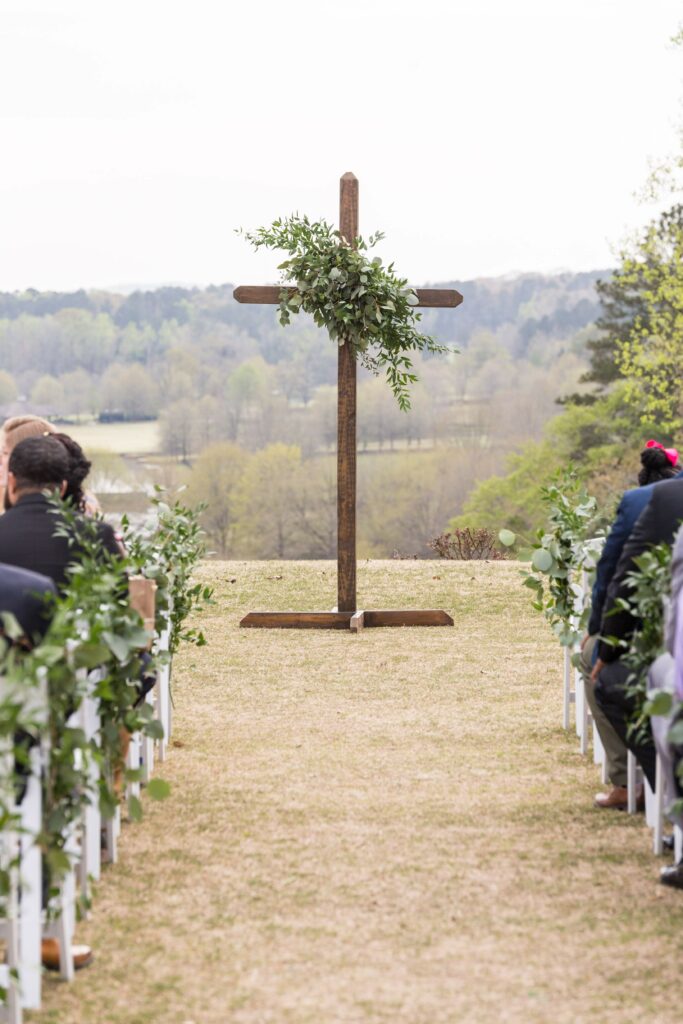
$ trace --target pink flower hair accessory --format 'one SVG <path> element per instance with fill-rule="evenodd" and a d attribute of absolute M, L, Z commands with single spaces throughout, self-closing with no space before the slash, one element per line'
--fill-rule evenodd
<path fill-rule="evenodd" d="M 674 467 L 678 464 L 679 454 L 675 448 L 665 448 L 661 443 L 651 439 L 647 441 L 646 446 L 647 449 L 656 448 L 662 450 L 673 467 Z"/>

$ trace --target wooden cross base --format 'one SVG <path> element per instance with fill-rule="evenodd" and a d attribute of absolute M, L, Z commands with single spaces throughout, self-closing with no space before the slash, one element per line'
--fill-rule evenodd
<path fill-rule="evenodd" d="M 240 626 L 246 628 L 289 628 L 349 630 L 358 634 L 364 628 L 418 626 L 453 626 L 454 622 L 451 616 L 443 610 L 358 610 L 354 612 L 349 611 L 309 612 L 249 612 L 240 622 Z"/>

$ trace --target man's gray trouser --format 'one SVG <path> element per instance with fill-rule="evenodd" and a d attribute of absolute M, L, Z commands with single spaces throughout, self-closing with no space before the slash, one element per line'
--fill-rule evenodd
<path fill-rule="evenodd" d="M 594 692 L 594 685 L 590 679 L 592 670 L 593 653 L 598 640 L 597 636 L 590 636 L 581 654 L 580 669 L 585 685 L 585 695 L 606 754 L 606 765 L 608 777 L 613 786 L 626 787 L 627 783 L 627 748 L 597 703 Z"/>

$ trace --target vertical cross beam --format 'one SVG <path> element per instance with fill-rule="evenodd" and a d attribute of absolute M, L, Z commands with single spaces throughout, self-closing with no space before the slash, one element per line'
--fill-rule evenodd
<path fill-rule="evenodd" d="M 338 347 L 338 439 L 337 484 L 338 538 L 337 556 L 338 570 L 338 600 L 337 607 L 339 612 L 356 612 L 356 460 L 357 452 L 356 429 L 356 359 L 351 345 L 347 342 Z M 359 212 L 359 180 L 350 172 L 346 172 L 340 180 L 340 233 L 350 244 L 354 244 L 358 234 Z"/>

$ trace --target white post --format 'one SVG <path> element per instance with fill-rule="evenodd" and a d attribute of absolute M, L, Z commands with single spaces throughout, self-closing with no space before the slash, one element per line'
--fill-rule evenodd
<path fill-rule="evenodd" d="M 680 863 L 683 858 L 683 829 L 679 826 L 675 825 L 674 828 L 674 858 L 676 864 Z"/>
<path fill-rule="evenodd" d="M 159 762 L 165 761 L 171 730 L 170 663 L 161 665 L 158 673 L 157 690 L 157 718 L 160 722 L 164 732 L 163 738 L 159 741 L 158 752 Z M 170 638 L 170 626 L 167 626 L 158 639 L 158 653 L 168 653 Z"/>
<path fill-rule="evenodd" d="M 563 729 L 568 730 L 570 726 L 570 707 L 572 694 L 571 693 L 571 669 L 569 648 L 564 646 L 564 679 L 563 698 Z"/>
<path fill-rule="evenodd" d="M 660 856 L 663 852 L 664 797 L 664 780 L 663 765 L 661 759 L 658 754 L 656 762 L 656 791 L 654 795 L 654 820 L 653 851 L 655 855 Z"/>
<path fill-rule="evenodd" d="M 627 756 L 627 809 L 629 814 L 636 814 L 636 790 L 637 766 L 635 757 L 629 749 Z"/>
<path fill-rule="evenodd" d="M 42 890 L 43 886 L 41 850 L 33 840 L 41 832 L 42 818 L 41 766 L 42 760 L 40 747 L 34 747 L 30 753 L 30 774 L 25 794 L 21 804 L 21 883 L 22 887 L 19 934 L 20 976 L 22 1006 L 27 1009 L 41 1009 L 41 983 L 42 965 L 41 952 L 42 930 Z"/>

